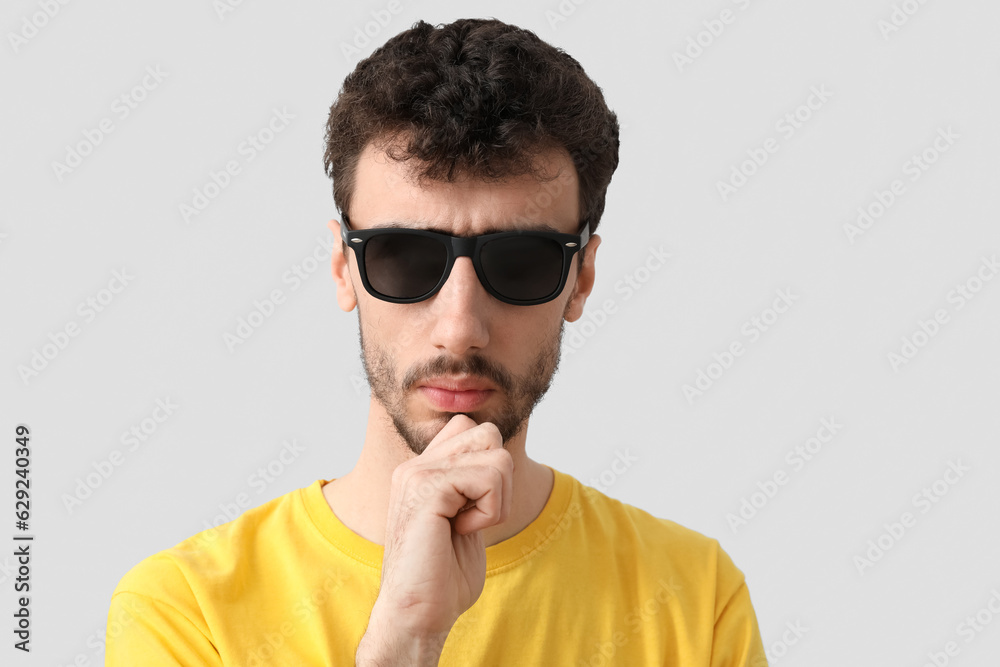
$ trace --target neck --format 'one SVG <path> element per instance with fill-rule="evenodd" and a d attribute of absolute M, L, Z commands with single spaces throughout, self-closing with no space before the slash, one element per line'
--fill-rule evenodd
<path fill-rule="evenodd" d="M 380 404 L 372 397 L 364 446 L 355 467 L 347 474 L 324 485 L 323 492 L 328 504 L 341 522 L 358 535 L 374 543 L 385 546 L 385 532 L 392 473 L 398 465 L 416 456 L 406 445 L 396 432 L 389 417 Z M 552 472 L 545 466 L 527 457 L 525 450 L 527 427 L 526 422 L 524 428 L 505 444 L 514 461 L 513 497 L 510 515 L 507 521 L 482 530 L 485 545 L 490 546 L 514 536 L 531 523 L 540 513 L 549 497 L 554 481 Z"/>

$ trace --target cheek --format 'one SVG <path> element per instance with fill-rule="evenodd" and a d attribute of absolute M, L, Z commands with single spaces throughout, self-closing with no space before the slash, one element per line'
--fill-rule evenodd
<path fill-rule="evenodd" d="M 534 358 L 545 347 L 552 344 L 553 340 L 558 338 L 562 321 L 561 314 L 565 305 L 557 300 L 535 308 L 544 308 L 544 312 L 532 313 L 530 317 L 507 317 L 502 319 L 491 340 L 491 348 L 496 342 L 497 354 L 504 354 L 507 360 Z"/>
<path fill-rule="evenodd" d="M 398 366 L 405 368 L 412 364 L 422 344 L 428 340 L 430 333 L 426 315 L 411 312 L 398 312 L 402 306 L 381 301 L 364 293 L 358 305 L 359 319 L 363 322 L 366 339 L 370 338 L 386 354 L 390 355 Z"/>

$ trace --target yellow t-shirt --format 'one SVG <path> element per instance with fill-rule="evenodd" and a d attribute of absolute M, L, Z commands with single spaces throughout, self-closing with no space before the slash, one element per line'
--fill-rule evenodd
<path fill-rule="evenodd" d="M 554 487 L 540 515 L 518 535 L 486 548 L 487 570 L 483 595 L 457 620 L 443 648 L 439 666 L 588 666 L 767 667 L 758 627 L 744 576 L 715 540 L 607 496 L 554 468 Z M 383 548 L 350 531 L 332 512 L 322 493 L 322 479 L 246 511 L 233 521 L 195 535 L 138 563 L 121 579 L 112 596 L 108 620 L 106 666 L 119 667 L 174 665 L 304 666 L 352 665 L 378 592 Z"/>

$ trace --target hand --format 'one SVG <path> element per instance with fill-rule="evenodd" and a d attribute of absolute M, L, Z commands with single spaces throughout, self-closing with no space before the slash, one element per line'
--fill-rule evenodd
<path fill-rule="evenodd" d="M 501 434 L 494 424 L 487 422 L 478 425 L 468 416 L 460 414 L 453 417 L 421 454 L 399 465 L 393 472 L 387 519 L 380 592 L 372 614 L 382 628 L 410 639 L 432 637 L 445 637 L 457 620 L 480 596 L 485 584 L 486 556 L 481 530 L 507 520 L 511 510 L 514 462 L 510 454 L 504 447 Z"/>

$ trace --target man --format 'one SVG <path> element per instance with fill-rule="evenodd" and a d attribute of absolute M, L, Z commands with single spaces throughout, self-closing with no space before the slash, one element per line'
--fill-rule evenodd
<path fill-rule="evenodd" d="M 765 666 L 759 631 L 743 575 L 715 540 L 607 496 L 526 455 L 528 417 L 547 390 L 558 365 L 563 324 L 580 318 L 595 281 L 596 235 L 610 181 L 618 162 L 618 123 L 599 90 L 575 60 L 526 31 L 492 20 L 461 20 L 436 28 L 420 21 L 361 62 L 347 79 L 328 119 L 325 161 L 341 216 L 329 225 L 343 240 L 331 263 L 339 307 L 358 311 L 362 358 L 372 394 L 365 441 L 356 467 L 343 477 L 318 481 L 252 509 L 216 530 L 205 531 L 141 562 L 121 580 L 112 598 L 108 636 L 108 665 L 590 665 Z"/>

